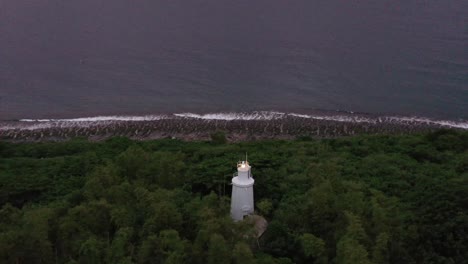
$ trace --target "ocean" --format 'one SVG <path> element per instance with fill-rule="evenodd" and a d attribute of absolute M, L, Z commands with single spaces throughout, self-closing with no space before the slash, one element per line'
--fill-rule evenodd
<path fill-rule="evenodd" d="M 370 114 L 374 116 L 397 116 L 401 118 L 426 118 L 467 123 L 468 114 L 468 0 L 402 0 L 384 1 L 366 0 L 358 1 L 336 0 L 196 0 L 86 0 L 74 1 L 52 0 L 32 1 L 0 0 L 0 120 L 41 119 L 69 119 L 112 116 L 125 116 L 133 118 L 181 113 L 197 115 L 270 111 L 308 115 L 325 112 Z"/>

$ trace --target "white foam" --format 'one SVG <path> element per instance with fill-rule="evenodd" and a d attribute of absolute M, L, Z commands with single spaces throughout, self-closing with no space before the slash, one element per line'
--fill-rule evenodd
<path fill-rule="evenodd" d="M 52 119 L 22 119 L 18 121 L 22 122 L 51 122 L 54 120 Z"/>
<path fill-rule="evenodd" d="M 389 117 L 389 119 L 399 121 L 415 123 L 420 123 L 436 125 L 455 128 L 468 129 L 468 122 L 461 122 L 445 120 L 433 120 L 428 118 L 418 117 Z"/>
<path fill-rule="evenodd" d="M 213 113 L 202 114 L 190 113 L 176 113 L 172 115 L 156 115 L 134 116 L 102 116 L 78 118 L 66 119 L 23 119 L 18 122 L 11 122 L 0 124 L 0 131 L 13 130 L 17 129 L 22 130 L 37 130 L 51 128 L 61 128 L 90 127 L 115 123 L 116 122 L 149 121 L 180 118 L 187 119 L 216 120 L 224 120 L 228 121 L 235 120 L 276 120 L 290 117 L 341 122 L 362 123 L 370 123 L 374 124 L 381 123 L 386 123 L 421 124 L 455 128 L 468 129 L 468 121 L 462 121 L 436 120 L 422 117 L 408 117 L 386 116 L 372 117 L 355 114 L 343 115 L 315 115 L 295 113 L 287 113 L 271 111 L 256 111 L 247 113 L 237 112 Z"/>
<path fill-rule="evenodd" d="M 405 123 L 425 124 L 430 125 L 437 125 L 447 127 L 457 128 L 468 129 L 468 122 L 460 122 L 445 120 L 433 120 L 428 118 L 416 117 L 406 117 L 384 116 L 374 118 L 358 116 L 353 115 L 349 116 L 327 116 L 325 115 L 321 116 L 307 115 L 301 114 L 291 113 L 287 115 L 303 118 L 322 120 L 326 120 L 342 122 L 367 123 L 384 123 L 389 121 Z"/>
<path fill-rule="evenodd" d="M 302 118 L 312 118 L 312 116 L 303 114 L 290 113 L 289 115 L 292 116 Z"/>
<path fill-rule="evenodd" d="M 129 122 L 152 121 L 166 119 L 170 117 L 167 115 L 146 115 L 144 116 L 107 116 L 85 117 L 81 118 L 61 119 L 22 119 L 17 122 L 10 124 L 0 126 L 0 131 L 13 130 L 17 129 L 22 130 L 36 130 L 52 128 L 63 128 L 86 127 L 90 127 L 112 123 L 117 122 Z"/>
<path fill-rule="evenodd" d="M 147 115 L 145 116 L 107 116 L 85 117 L 81 118 L 63 119 L 22 119 L 19 121 L 24 122 L 92 122 L 115 121 L 151 121 L 164 119 L 168 117 L 169 116 L 163 115 Z"/>
<path fill-rule="evenodd" d="M 50 123 L 38 123 L 40 124 L 34 123 L 36 124 L 23 124 L 5 125 L 1 125 L 0 127 L 0 131 L 17 130 L 38 130 L 51 128 L 56 127 L 56 126 Z"/>
<path fill-rule="evenodd" d="M 261 112 L 241 113 L 214 113 L 204 114 L 186 113 L 182 113 L 174 114 L 174 116 L 185 118 L 190 118 L 208 120 L 228 120 L 226 121 L 235 120 L 270 120 L 283 118 L 285 115 L 285 113 L 278 112 L 274 112 L 260 111 Z"/>
<path fill-rule="evenodd" d="M 289 116 L 311 119 L 321 120 L 325 120 L 341 122 L 355 122 L 360 123 L 364 122 L 369 123 L 376 123 L 376 120 L 368 118 L 357 116 L 348 116 L 338 115 L 336 116 L 332 115 L 328 116 L 324 115 L 318 116 L 320 115 L 308 115 L 302 114 L 290 113 Z"/>

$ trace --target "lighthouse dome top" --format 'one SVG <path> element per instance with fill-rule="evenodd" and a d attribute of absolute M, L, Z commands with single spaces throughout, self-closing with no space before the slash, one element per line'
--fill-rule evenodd
<path fill-rule="evenodd" d="M 237 163 L 237 167 L 238 171 L 249 171 L 251 167 L 248 162 L 249 161 L 240 161 Z"/>
<path fill-rule="evenodd" d="M 233 177 L 232 182 L 234 185 L 241 186 L 248 186 L 253 185 L 254 181 L 254 180 L 251 173 L 251 167 L 248 162 L 249 161 L 239 161 L 237 165 L 237 168 L 238 172 L 234 174 L 234 179 Z"/>

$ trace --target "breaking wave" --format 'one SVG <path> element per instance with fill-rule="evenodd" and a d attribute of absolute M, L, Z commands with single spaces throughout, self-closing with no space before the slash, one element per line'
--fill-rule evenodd
<path fill-rule="evenodd" d="M 270 111 L 253 111 L 255 112 L 242 113 L 236 112 L 214 113 L 199 114 L 195 113 L 180 113 L 161 115 L 127 116 L 101 116 L 66 119 L 23 119 L 13 122 L 6 122 L 0 123 L 0 130 L 10 130 L 14 129 L 27 130 L 34 130 L 58 127 L 62 128 L 83 127 L 87 127 L 124 122 L 148 122 L 169 119 L 186 119 L 215 120 L 223 120 L 227 121 L 240 120 L 274 120 L 291 118 L 300 119 L 311 119 L 329 121 L 355 123 L 367 123 L 371 124 L 388 123 L 398 123 L 410 125 L 425 125 L 464 129 L 468 129 L 468 121 L 461 121 L 439 120 L 421 117 L 375 116 L 351 113 L 329 114 L 311 114 L 289 113 Z"/>
<path fill-rule="evenodd" d="M 258 111 L 260 112 L 242 113 L 216 113 L 202 114 L 186 113 L 174 114 L 174 116 L 185 118 L 191 118 L 209 120 L 266 120 L 281 119 L 287 116 L 288 114 L 280 112 L 264 111 Z"/>
<path fill-rule="evenodd" d="M 21 122 L 92 122 L 115 121 L 151 121 L 163 119 L 167 116 L 161 115 L 147 115 L 145 116 L 106 116 L 86 117 L 82 118 L 64 119 L 24 119 L 18 120 Z"/>
<path fill-rule="evenodd" d="M 334 121 L 339 122 L 364 123 L 372 123 L 372 124 L 389 122 L 410 123 L 432 125 L 457 128 L 468 129 L 468 121 L 463 121 L 459 122 L 446 120 L 435 120 L 427 118 L 417 117 L 403 117 L 389 116 L 369 117 L 355 114 L 341 115 L 316 115 L 292 113 L 261 111 L 263 112 L 241 113 L 221 113 L 199 114 L 189 113 L 173 114 L 178 117 L 211 120 L 268 120 L 281 119 L 290 117 L 310 119 Z"/>

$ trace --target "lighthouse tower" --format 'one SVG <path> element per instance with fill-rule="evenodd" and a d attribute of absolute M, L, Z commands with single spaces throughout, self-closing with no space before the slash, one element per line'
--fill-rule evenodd
<path fill-rule="evenodd" d="M 254 203 L 253 190 L 254 180 L 251 173 L 251 167 L 247 160 L 238 162 L 237 167 L 238 172 L 234 174 L 232 181 L 231 213 L 231 217 L 232 217 L 234 221 L 238 221 L 243 220 L 244 216 L 248 215 L 253 214 L 254 210 Z"/>

